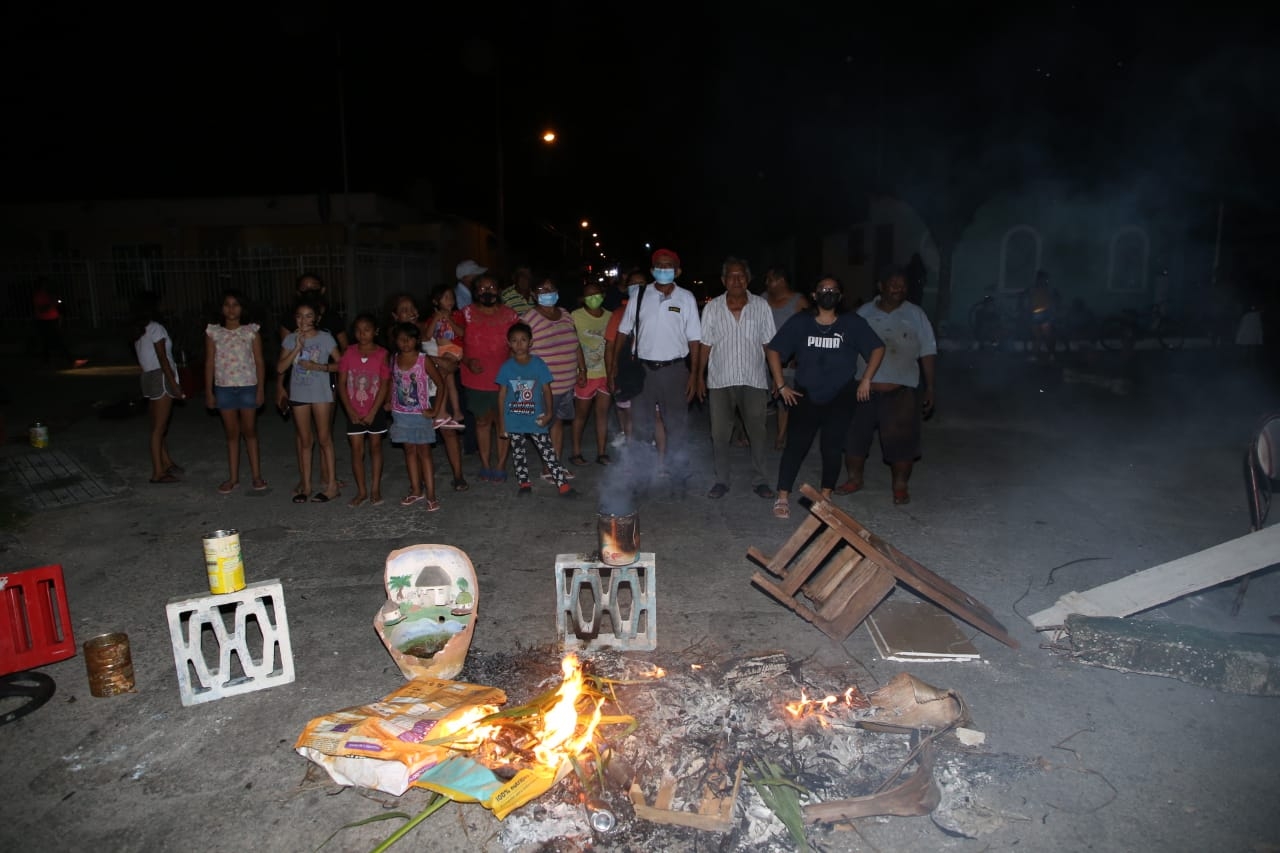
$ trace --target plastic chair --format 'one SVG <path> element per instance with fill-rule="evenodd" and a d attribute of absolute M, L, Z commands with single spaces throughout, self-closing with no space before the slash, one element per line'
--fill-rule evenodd
<path fill-rule="evenodd" d="M 1253 439 L 1245 452 L 1243 467 L 1247 502 L 1250 514 L 1251 531 L 1257 531 L 1264 527 L 1270 510 L 1272 494 L 1277 481 L 1280 477 L 1280 414 L 1273 414 L 1263 420 L 1254 434 Z M 1249 583 L 1250 576 L 1246 575 L 1240 582 L 1238 591 L 1231 610 L 1232 616 L 1236 616 L 1241 608 Z"/>

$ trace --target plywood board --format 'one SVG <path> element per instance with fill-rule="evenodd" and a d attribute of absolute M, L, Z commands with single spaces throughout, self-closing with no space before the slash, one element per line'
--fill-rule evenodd
<path fill-rule="evenodd" d="M 981 659 L 980 653 L 947 612 L 929 602 L 896 594 L 883 602 L 867 619 L 866 625 L 880 655 L 886 660 L 915 662 L 926 661 L 964 661 Z"/>
<path fill-rule="evenodd" d="M 1280 562 L 1280 525 L 1276 525 L 1082 592 L 1073 591 L 1063 596 L 1051 607 L 1031 615 L 1027 620 L 1039 631 L 1063 626 L 1068 615 L 1125 617 L 1189 594 L 1251 573 Z"/>

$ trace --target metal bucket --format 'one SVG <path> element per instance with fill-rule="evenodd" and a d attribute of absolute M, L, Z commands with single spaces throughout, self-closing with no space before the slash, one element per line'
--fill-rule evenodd
<path fill-rule="evenodd" d="M 617 515 L 601 512 L 597 514 L 598 541 L 600 560 L 603 564 L 610 566 L 625 566 L 633 563 L 638 559 L 640 544 L 638 510 L 622 515 Z"/>
<path fill-rule="evenodd" d="M 239 533 L 236 529 L 216 530 L 203 537 L 204 555 L 210 590 L 215 594 L 222 594 L 235 592 L 245 588 L 244 570 Z"/>
<path fill-rule="evenodd" d="M 108 633 L 91 638 L 83 644 L 83 649 L 91 694 L 96 697 L 106 697 L 134 691 L 135 682 L 128 636 L 124 633 Z"/>

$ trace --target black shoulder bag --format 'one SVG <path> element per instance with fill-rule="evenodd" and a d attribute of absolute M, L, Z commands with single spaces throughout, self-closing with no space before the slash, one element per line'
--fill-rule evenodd
<path fill-rule="evenodd" d="M 642 285 L 639 289 L 636 306 L 635 326 L 627 341 L 620 347 L 615 376 L 615 399 L 624 402 L 634 399 L 643 389 L 646 371 L 638 356 L 638 338 L 640 330 L 641 316 L 640 312 L 647 285 Z"/>

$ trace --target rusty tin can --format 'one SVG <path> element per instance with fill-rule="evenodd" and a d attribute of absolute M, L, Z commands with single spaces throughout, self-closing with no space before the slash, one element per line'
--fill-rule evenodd
<path fill-rule="evenodd" d="M 49 434 L 48 427 L 40 421 L 36 421 L 28 430 L 29 440 L 31 447 L 39 449 L 47 449 L 49 445 Z"/>
<path fill-rule="evenodd" d="M 204 555 L 210 590 L 215 594 L 222 594 L 235 592 L 245 588 L 244 570 L 239 532 L 234 529 L 214 530 L 203 537 Z"/>
<path fill-rule="evenodd" d="M 91 694 L 95 697 L 107 697 L 134 691 L 135 682 L 128 634 L 118 632 L 99 635 L 90 639 L 83 644 L 83 649 Z"/>

